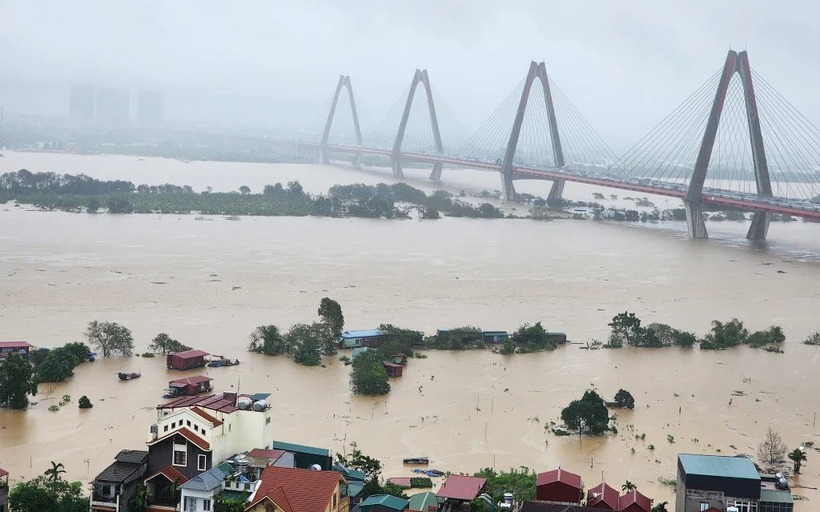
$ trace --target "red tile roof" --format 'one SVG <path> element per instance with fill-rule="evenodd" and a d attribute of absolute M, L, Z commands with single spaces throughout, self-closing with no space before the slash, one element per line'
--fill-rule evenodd
<path fill-rule="evenodd" d="M 411 482 L 411 477 L 392 477 L 388 479 L 388 482 L 398 486 L 410 488 L 412 487 Z"/>
<path fill-rule="evenodd" d="M 193 376 L 191 377 L 181 378 L 169 382 L 169 386 L 175 386 L 197 385 L 204 382 L 209 382 L 214 379 L 208 377 L 202 376 Z"/>
<path fill-rule="evenodd" d="M 210 451 L 210 444 L 199 436 L 187 428 L 184 427 L 171 432 L 153 441 L 146 443 L 150 446 L 162 442 L 170 437 L 178 434 L 181 435 L 204 451 Z"/>
<path fill-rule="evenodd" d="M 610 507 L 610 510 L 616 511 L 619 510 L 619 492 L 615 489 L 605 483 L 602 483 L 590 489 L 587 494 L 587 507 L 596 507 L 603 503 Z"/>
<path fill-rule="evenodd" d="M 473 477 L 460 475 L 450 475 L 436 494 L 439 497 L 467 501 L 471 501 L 477 497 L 486 483 L 486 478 Z"/>
<path fill-rule="evenodd" d="M 263 471 L 258 488 L 253 502 L 246 505 L 246 510 L 267 499 L 272 500 L 286 512 L 325 512 L 342 477 L 337 471 L 317 471 L 302 469 L 268 466 Z"/>
<path fill-rule="evenodd" d="M 25 341 L 6 341 L 4 342 L 0 342 L 0 348 L 32 348 L 34 346 Z"/>
<path fill-rule="evenodd" d="M 212 424 L 214 426 L 219 426 L 224 423 L 201 409 L 195 406 L 190 408 L 190 410 Z"/>
<path fill-rule="evenodd" d="M 175 353 L 171 355 L 184 359 L 190 359 L 199 357 L 203 357 L 210 354 L 204 351 L 200 350 L 193 349 L 195 350 L 191 350 Z"/>
<path fill-rule="evenodd" d="M 5 469 L 0 468 L 0 478 L 4 477 L 5 476 L 9 475 L 8 471 L 4 470 Z"/>
<path fill-rule="evenodd" d="M 235 405 L 237 399 L 227 399 L 222 395 L 204 395 L 188 397 L 182 397 L 161 405 L 157 406 L 157 409 L 171 409 L 197 406 L 201 408 L 217 411 L 229 414 L 238 410 Z"/>
<path fill-rule="evenodd" d="M 637 504 L 642 510 L 649 512 L 652 506 L 649 498 L 643 495 L 636 490 L 634 490 L 627 493 L 619 498 L 619 510 L 623 510 L 633 504 Z"/>
<path fill-rule="evenodd" d="M 580 490 L 582 487 L 580 476 L 571 472 L 558 468 L 558 469 L 537 474 L 536 486 L 539 486 L 552 483 L 559 482 L 569 485 Z"/>
<path fill-rule="evenodd" d="M 248 454 L 249 457 L 255 457 L 273 460 L 277 460 L 287 452 L 285 450 L 273 449 L 270 450 L 266 449 L 253 448 Z"/>
<path fill-rule="evenodd" d="M 167 479 L 171 482 L 176 482 L 180 484 L 187 482 L 188 478 L 172 466 L 166 466 L 165 468 L 145 479 L 146 482 L 160 475 L 164 476 Z"/>

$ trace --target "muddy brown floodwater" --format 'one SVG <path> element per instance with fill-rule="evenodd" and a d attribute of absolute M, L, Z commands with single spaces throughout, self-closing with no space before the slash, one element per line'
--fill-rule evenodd
<path fill-rule="evenodd" d="M 627 478 L 654 500 L 673 502 L 673 490 L 658 479 L 675 477 L 677 452 L 753 454 L 769 425 L 777 429 L 791 448 L 817 439 L 819 349 L 799 342 L 820 325 L 820 226 L 804 223 L 772 224 L 768 243 L 746 243 L 744 224 L 710 225 L 711 241 L 688 241 L 682 223 L 636 226 L 579 221 L 477 220 L 447 218 L 435 222 L 308 218 L 197 219 L 194 215 L 92 215 L 34 211 L 0 204 L 0 338 L 51 346 L 79 340 L 89 320 L 121 322 L 133 331 L 139 353 L 158 332 L 165 332 L 191 346 L 242 360 L 238 367 L 206 369 L 217 390 L 271 391 L 278 439 L 344 450 L 352 441 L 385 463 L 384 477 L 409 475 L 400 460 L 409 456 L 429 456 L 432 468 L 456 472 L 524 466 L 540 471 L 560 466 L 582 474 L 587 489 L 603 478 L 617 489 Z M 348 329 L 371 328 L 385 322 L 425 330 L 462 325 L 511 330 L 524 322 L 541 321 L 549 329 L 566 331 L 575 342 L 606 338 L 608 320 L 618 311 L 633 310 L 645 321 L 660 321 L 703 334 L 712 319 L 740 318 L 753 330 L 779 323 L 788 335 L 784 355 L 743 348 L 719 352 L 672 349 L 581 350 L 575 343 L 550 353 L 502 356 L 486 352 L 427 352 L 427 359 L 411 359 L 403 377 L 391 381 L 392 391 L 386 398 L 354 397 L 349 390 L 349 368 L 330 356 L 324 368 L 303 368 L 286 359 L 246 353 L 247 336 L 256 325 L 273 323 L 283 327 L 314 320 L 320 298 L 330 295 L 342 304 Z M 28 412 L 0 410 L 0 464 L 16 482 L 43 472 L 51 460 L 65 463 L 68 478 L 89 482 L 123 448 L 143 448 L 166 381 L 183 374 L 167 372 L 161 359 L 131 358 L 83 364 L 67 384 L 42 385 Z M 315 166 L 183 162 L 132 157 L 5 153 L 0 170 L 50 170 L 155 184 L 167 182 L 226 190 L 298 178 L 308 191 L 320 192 L 337 183 L 389 181 L 389 177 Z M 635 411 L 617 411 L 618 434 L 599 438 L 557 437 L 545 431 L 545 423 L 558 419 L 562 407 L 592 387 L 608 398 L 624 387 L 636 397 Z M 496 177 L 483 173 L 449 176 L 448 186 L 466 189 L 497 188 Z M 820 487 L 820 453 L 811 450 L 799 486 Z M 796 511 L 816 510 L 820 491 L 795 489 L 811 501 L 797 502 Z M 142 379 L 120 383 L 115 374 L 122 370 L 142 370 Z M 567 185 L 571 198 L 590 199 L 593 188 Z M 74 401 L 57 412 L 47 411 L 65 393 Z M 82 412 L 73 403 L 86 394 L 96 406 Z M 543 195 L 547 184 L 527 184 Z"/>

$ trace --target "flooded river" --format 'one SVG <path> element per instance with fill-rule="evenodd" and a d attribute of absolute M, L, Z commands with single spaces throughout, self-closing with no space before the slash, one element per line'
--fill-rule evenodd
<path fill-rule="evenodd" d="M 809 333 L 820 329 L 820 224 L 772 223 L 769 242 L 752 244 L 743 239 L 747 224 L 710 224 L 711 241 L 688 240 L 682 223 L 637 226 L 580 221 L 477 220 L 449 218 L 428 222 L 313 218 L 243 218 L 238 221 L 170 215 L 92 215 L 34 211 L 0 204 L 0 340 L 26 340 L 39 347 L 79 341 L 89 320 L 116 321 L 132 329 L 140 353 L 157 333 L 165 332 L 191 346 L 243 361 L 238 367 L 206 369 L 217 389 L 272 393 L 277 439 L 343 450 L 352 441 L 385 463 L 384 477 L 409 476 L 400 459 L 410 456 L 430 456 L 432 468 L 456 472 L 524 466 L 540 471 L 560 466 L 581 474 L 587 489 L 603 479 L 617 489 L 627 479 L 656 501 L 673 501 L 673 490 L 657 480 L 675 477 L 677 452 L 753 454 L 769 425 L 779 431 L 791 449 L 806 441 L 817 441 L 816 412 L 820 411 L 818 364 L 820 348 L 799 344 Z M 551 353 L 505 356 L 484 352 L 428 352 L 427 359 L 412 359 L 387 398 L 353 397 L 348 387 L 349 367 L 329 357 L 324 368 L 304 368 L 285 358 L 269 358 L 245 352 L 248 334 L 259 324 L 289 325 L 315 320 L 319 300 L 326 295 L 341 302 L 348 329 L 364 329 L 388 322 L 433 333 L 436 328 L 475 324 L 489 330 L 514 329 L 523 322 L 541 321 L 548 329 L 565 331 L 577 343 L 606 338 L 608 321 L 619 311 L 634 311 L 645 321 L 660 321 L 703 334 L 713 319 L 741 318 L 751 330 L 781 324 L 788 337 L 783 355 L 745 348 L 723 351 L 629 349 L 588 351 L 571 344 Z M 36 406 L 25 412 L 0 410 L 0 464 L 15 481 L 42 473 L 52 460 L 65 463 L 68 478 L 89 482 L 121 448 L 143 448 L 159 397 L 171 376 L 161 359 L 133 358 L 82 364 L 67 384 L 41 385 Z M 67 172 L 153 184 L 168 182 L 230 191 L 246 184 L 256 191 L 268 182 L 299 180 L 309 192 L 320 192 L 337 183 L 390 181 L 387 176 L 318 166 L 190 162 L 130 157 L 8 153 L 0 161 L 0 172 L 19 170 Z M 635 411 L 617 411 L 618 435 L 599 438 L 557 437 L 545 432 L 544 423 L 558 419 L 561 408 L 593 386 L 606 398 L 625 387 L 637 398 Z M 498 189 L 497 175 L 480 173 L 446 174 L 447 186 L 467 190 Z M 799 485 L 820 487 L 820 452 L 810 451 Z M 63 394 L 89 396 L 95 408 L 83 411 L 72 405 L 48 412 Z M 795 489 L 810 500 L 796 504 L 796 511 L 816 510 L 820 491 Z M 567 185 L 569 198 L 591 200 L 592 188 Z M 141 369 L 143 378 L 120 383 L 115 372 Z M 518 188 L 546 195 L 548 184 L 529 182 Z M 655 199 L 660 207 L 678 207 L 673 200 Z"/>

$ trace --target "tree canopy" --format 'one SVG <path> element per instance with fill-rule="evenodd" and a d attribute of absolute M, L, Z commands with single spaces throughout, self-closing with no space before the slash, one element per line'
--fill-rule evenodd
<path fill-rule="evenodd" d="M 28 394 L 36 395 L 37 391 L 37 386 L 34 376 L 32 365 L 27 359 L 15 354 L 12 354 L 7 357 L 2 365 L 0 365 L 0 406 L 5 406 L 15 409 L 24 409 L 28 407 L 29 403 Z"/>
<path fill-rule="evenodd" d="M 249 348 L 250 351 L 272 356 L 290 354 L 291 350 L 281 333 L 278 327 L 274 325 L 264 325 L 256 328 L 251 334 Z"/>
<path fill-rule="evenodd" d="M 558 345 L 554 338 L 550 337 L 539 321 L 535 325 L 527 324 L 523 324 L 516 332 L 512 334 L 511 339 L 519 352 L 530 352 L 544 350 L 554 350 Z"/>
<path fill-rule="evenodd" d="M 633 396 L 625 389 L 621 388 L 614 397 L 614 401 L 622 408 L 634 409 L 635 401 Z"/>
<path fill-rule="evenodd" d="M 366 350 L 355 358 L 352 364 L 351 380 L 354 393 L 358 394 L 375 396 L 388 394 L 390 390 L 390 386 L 386 369 L 384 368 L 382 356 L 375 350 Z"/>
<path fill-rule="evenodd" d="M 378 329 L 384 333 L 385 340 L 381 346 L 377 349 L 383 358 L 391 358 L 398 353 L 402 353 L 408 356 L 413 356 L 413 347 L 423 344 L 423 333 L 414 330 L 401 328 L 390 324 L 381 324 Z"/>
<path fill-rule="evenodd" d="M 485 490 L 492 498 L 496 502 L 502 502 L 504 493 L 511 492 L 514 496 L 515 500 L 521 502 L 535 499 L 536 489 L 536 473 L 528 467 L 522 466 L 518 468 L 511 468 L 507 471 L 497 471 L 492 468 L 483 468 L 473 476 L 487 479 Z"/>
<path fill-rule="evenodd" d="M 68 482 L 62 479 L 60 475 L 64 472 L 61 464 L 52 463 L 52 468 L 46 471 L 46 476 L 39 476 L 31 480 L 19 483 L 11 489 L 8 496 L 10 508 L 16 512 L 40 512 L 45 511 L 76 512 L 86 512 L 88 508 L 88 498 L 82 495 L 82 482 Z"/>
<path fill-rule="evenodd" d="M 326 325 L 329 332 L 330 341 L 332 345 L 331 351 L 325 350 L 326 353 L 335 353 L 336 347 L 336 342 L 343 332 L 344 326 L 344 318 L 341 307 L 338 302 L 327 297 L 321 298 L 318 314 L 322 322 Z"/>
<path fill-rule="evenodd" d="M 589 390 L 584 393 L 583 397 L 579 400 L 575 400 L 562 410 L 561 414 L 561 418 L 569 429 L 577 430 L 580 436 L 585 432 L 591 434 L 600 434 L 606 431 L 609 427 L 609 415 L 603 400 L 595 390 Z"/>
<path fill-rule="evenodd" d="M 164 355 L 191 350 L 191 347 L 185 345 L 177 340 L 172 338 L 166 333 L 160 333 L 154 337 L 148 348 L 153 352 L 159 354 Z"/>
<path fill-rule="evenodd" d="M 294 324 L 284 337 L 288 346 L 292 347 L 294 361 L 306 366 L 317 366 L 321 364 L 321 354 L 325 333 L 325 329 L 322 324 L 315 322 L 311 324 Z"/>
<path fill-rule="evenodd" d="M 787 450 L 786 446 L 778 432 L 769 427 L 765 436 L 758 448 L 758 457 L 762 464 L 773 466 L 778 464 L 783 461 Z"/>
<path fill-rule="evenodd" d="M 113 355 L 131 356 L 134 348 L 134 343 L 131 331 L 125 327 L 119 324 L 111 322 L 99 322 L 95 320 L 90 322 L 84 335 L 90 344 L 102 352 L 103 357 L 109 357 Z"/>

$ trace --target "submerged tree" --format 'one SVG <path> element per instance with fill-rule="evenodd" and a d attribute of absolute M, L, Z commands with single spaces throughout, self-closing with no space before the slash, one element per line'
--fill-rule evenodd
<path fill-rule="evenodd" d="M 807 460 L 805 452 L 802 448 L 797 448 L 788 454 L 788 458 L 793 461 L 793 469 L 795 474 L 800 474 L 802 462 Z"/>
<path fill-rule="evenodd" d="M 633 396 L 627 390 L 623 389 L 619 389 L 619 390 L 614 397 L 614 401 L 622 408 L 634 409 L 635 401 Z"/>
<path fill-rule="evenodd" d="M 0 367 L 0 406 L 5 406 L 14 409 L 24 409 L 28 407 L 29 403 L 28 394 L 36 395 L 37 391 L 37 387 L 32 366 L 28 360 L 16 354 L 13 354 L 8 356 Z"/>
<path fill-rule="evenodd" d="M 586 432 L 592 434 L 600 434 L 606 431 L 609 427 L 609 419 L 608 412 L 602 398 L 593 389 L 585 392 L 581 399 L 573 401 L 561 411 L 561 418 L 569 429 L 577 430 L 580 435 Z"/>
<path fill-rule="evenodd" d="M 321 364 L 321 354 L 325 332 L 324 326 L 319 323 L 314 323 L 310 324 L 295 324 L 284 337 L 288 345 L 293 348 L 293 355 L 294 361 L 306 366 L 317 366 Z"/>
<path fill-rule="evenodd" d="M 148 348 L 153 352 L 163 355 L 189 350 L 192 348 L 183 344 L 177 340 L 172 338 L 167 333 L 160 333 L 154 337 Z"/>
<path fill-rule="evenodd" d="M 248 348 L 250 351 L 273 356 L 286 354 L 290 353 L 290 348 L 281 333 L 278 327 L 274 325 L 264 325 L 256 328 L 250 335 L 250 343 Z"/>
<path fill-rule="evenodd" d="M 335 353 L 335 343 L 342 334 L 344 327 L 344 318 L 341 307 L 338 302 L 327 297 L 321 298 L 318 314 L 322 322 L 326 325 L 329 332 L 329 341 L 334 342 L 332 347 L 333 351 L 331 352 L 326 351 L 326 353 Z"/>
<path fill-rule="evenodd" d="M 769 465 L 775 465 L 783 461 L 787 448 L 780 435 L 769 426 L 764 440 L 760 444 L 758 450 L 758 457 L 762 463 Z"/>
<path fill-rule="evenodd" d="M 390 390 L 387 371 L 384 367 L 381 355 L 376 350 L 367 350 L 356 357 L 352 364 L 351 381 L 354 393 L 358 394 L 375 396 L 388 394 Z"/>
<path fill-rule="evenodd" d="M 133 336 L 130 330 L 123 326 L 112 322 L 99 322 L 95 320 L 90 322 L 84 335 L 90 344 L 102 351 L 103 357 L 107 357 L 117 354 L 124 356 L 131 356 L 134 348 Z"/>

